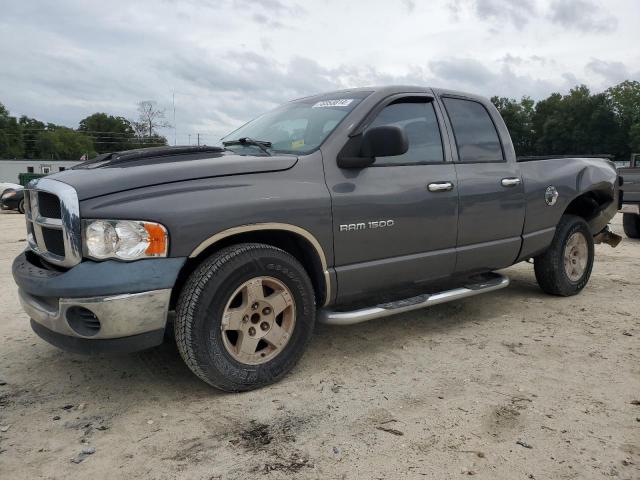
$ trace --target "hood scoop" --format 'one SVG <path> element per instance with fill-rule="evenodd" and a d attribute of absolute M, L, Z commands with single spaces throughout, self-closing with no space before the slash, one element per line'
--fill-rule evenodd
<path fill-rule="evenodd" d="M 186 147 L 165 147 L 135 150 L 107 154 L 64 171 L 53 174 L 52 178 L 73 186 L 76 190 L 80 200 L 97 197 L 123 191 L 163 184 L 209 178 L 283 171 L 293 167 L 297 161 L 296 155 L 241 155 L 218 147 L 202 146 L 188 146 Z"/>

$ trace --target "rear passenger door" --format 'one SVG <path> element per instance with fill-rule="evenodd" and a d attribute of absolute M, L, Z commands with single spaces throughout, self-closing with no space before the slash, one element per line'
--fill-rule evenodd
<path fill-rule="evenodd" d="M 453 150 L 458 183 L 459 206 L 456 273 L 470 273 L 506 267 L 514 262 L 520 250 L 525 206 L 522 180 L 513 154 L 508 162 L 495 122 L 501 121 L 496 110 L 470 98 L 452 96 L 441 96 L 447 115 L 452 132 Z"/>

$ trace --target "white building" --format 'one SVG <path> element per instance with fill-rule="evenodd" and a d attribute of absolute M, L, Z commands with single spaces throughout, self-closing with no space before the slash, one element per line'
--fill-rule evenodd
<path fill-rule="evenodd" d="M 40 159 L 21 159 L 19 160 L 0 160 L 0 182 L 6 182 L 19 183 L 19 173 L 25 173 L 48 174 L 66 170 L 82 162 L 81 161 Z"/>

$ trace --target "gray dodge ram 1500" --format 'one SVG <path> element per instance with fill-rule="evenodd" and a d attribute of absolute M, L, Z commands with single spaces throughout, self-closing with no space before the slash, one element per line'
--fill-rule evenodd
<path fill-rule="evenodd" d="M 22 304 L 36 333 L 57 347 L 80 352 L 131 351 L 161 344 L 171 311 L 178 348 L 187 365 L 203 380 L 223 390 L 238 391 L 263 386 L 284 376 L 302 355 L 317 320 L 332 324 L 350 324 L 507 287 L 509 279 L 493 271 L 533 258 L 536 279 L 544 292 L 565 296 L 579 293 L 588 282 L 593 264 L 595 242 L 617 243 L 606 226 L 618 209 L 619 178 L 613 163 L 600 158 L 517 159 L 506 126 L 494 106 L 484 98 L 458 92 L 418 87 L 387 87 L 346 90 L 295 100 L 263 115 L 232 132 L 216 147 L 166 147 L 105 154 L 67 171 L 33 181 L 26 196 L 27 250 L 14 260 L 13 271 Z"/>

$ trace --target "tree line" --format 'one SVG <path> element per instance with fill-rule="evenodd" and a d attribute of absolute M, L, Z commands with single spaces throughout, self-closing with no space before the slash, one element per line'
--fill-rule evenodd
<path fill-rule="evenodd" d="M 17 158 L 66 159 L 74 160 L 83 157 L 92 158 L 99 154 L 137 148 L 167 145 L 167 139 L 158 133 L 159 128 L 171 127 L 165 117 L 165 112 L 153 101 L 143 101 L 138 103 L 138 120 L 132 120 L 119 116 L 115 116 L 104 113 L 95 113 L 81 120 L 77 129 L 40 121 L 26 116 L 16 117 L 11 116 L 9 111 L 0 102 L 0 158 L 9 159 Z"/>
<path fill-rule="evenodd" d="M 631 153 L 640 153 L 640 81 L 625 81 L 600 93 L 592 94 L 585 85 L 575 87 L 566 95 L 555 93 L 537 103 L 527 95 L 519 100 L 496 96 L 491 99 L 502 115 L 509 130 L 518 156 L 546 155 L 609 154 L 617 160 L 628 160 Z M 77 129 L 42 122 L 26 116 L 12 117 L 0 102 L 0 158 L 32 158 L 77 159 L 86 154 L 89 158 L 101 153 L 167 144 L 167 139 L 157 133 L 158 128 L 169 127 L 164 111 L 152 100 L 138 103 L 138 117 L 135 121 L 102 113 L 95 113 L 81 120 Z"/>
<path fill-rule="evenodd" d="M 600 93 L 592 94 L 586 86 L 582 85 L 574 88 L 565 96 L 555 92 L 545 99 L 535 102 L 528 96 L 519 100 L 502 97 L 492 97 L 492 101 L 502 115 L 509 130 L 518 156 L 552 155 L 605 154 L 611 155 L 617 160 L 628 160 L 631 153 L 640 153 L 640 81 L 625 81 Z"/>

